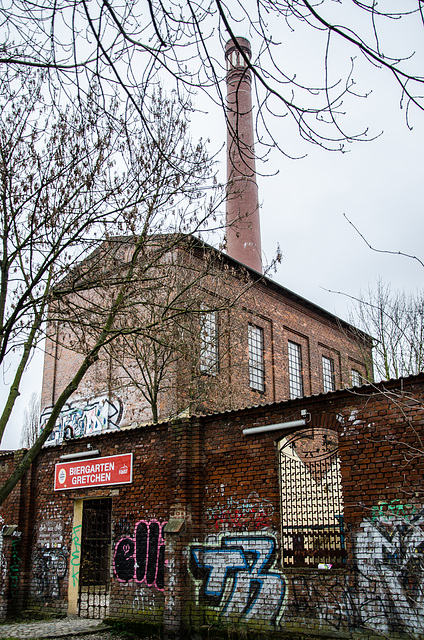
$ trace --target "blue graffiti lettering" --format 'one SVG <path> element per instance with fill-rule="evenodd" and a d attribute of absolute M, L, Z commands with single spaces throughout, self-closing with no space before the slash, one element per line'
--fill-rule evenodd
<path fill-rule="evenodd" d="M 285 593 L 285 583 L 282 575 L 270 571 L 275 562 L 276 548 L 275 539 L 268 535 L 247 535 L 243 536 L 222 536 L 220 546 L 206 545 L 190 547 L 190 570 L 199 587 L 199 594 L 207 605 L 219 608 L 221 616 L 230 618 L 234 621 L 248 621 L 254 619 L 260 619 L 274 625 L 280 617 Z"/>

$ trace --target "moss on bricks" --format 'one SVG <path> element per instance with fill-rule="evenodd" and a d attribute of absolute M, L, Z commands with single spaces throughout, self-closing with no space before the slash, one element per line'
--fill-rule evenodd
<path fill-rule="evenodd" d="M 144 620 L 124 618 L 120 619 L 112 618 L 105 618 L 103 621 L 117 631 L 133 635 L 140 638 L 149 638 L 151 639 L 162 638 L 162 624 Z"/>

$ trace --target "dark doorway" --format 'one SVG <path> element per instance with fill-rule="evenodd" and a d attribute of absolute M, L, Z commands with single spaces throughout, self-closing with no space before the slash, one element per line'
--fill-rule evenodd
<path fill-rule="evenodd" d="M 83 617 L 94 618 L 103 618 L 107 616 L 109 603 L 110 562 L 111 544 L 111 498 L 84 500 L 83 507 L 80 576 L 79 615 Z"/>

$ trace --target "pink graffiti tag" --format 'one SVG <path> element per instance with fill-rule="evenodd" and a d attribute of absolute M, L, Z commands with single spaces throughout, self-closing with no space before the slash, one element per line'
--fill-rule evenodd
<path fill-rule="evenodd" d="M 145 583 L 148 587 L 152 586 L 161 591 L 164 589 L 164 572 L 165 542 L 163 536 L 163 528 L 167 522 L 160 523 L 157 519 L 150 521 L 140 521 L 136 523 L 133 537 L 123 537 L 117 543 L 115 549 L 113 563 L 114 572 L 119 582 L 129 582 L 133 580 L 138 583 Z"/>

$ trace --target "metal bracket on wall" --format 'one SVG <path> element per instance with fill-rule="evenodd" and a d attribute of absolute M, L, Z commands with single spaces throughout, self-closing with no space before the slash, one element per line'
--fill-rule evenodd
<path fill-rule="evenodd" d="M 185 531 L 185 519 L 183 518 L 171 518 L 166 524 L 163 530 L 165 534 L 166 533 L 174 533 L 174 534 L 183 532 L 184 529 Z"/>

